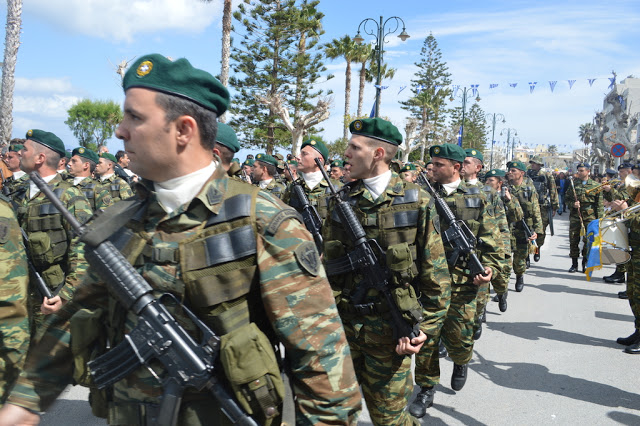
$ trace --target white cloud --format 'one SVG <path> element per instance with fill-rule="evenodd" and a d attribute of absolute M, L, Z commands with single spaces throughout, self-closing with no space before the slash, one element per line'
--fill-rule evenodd
<path fill-rule="evenodd" d="M 32 79 L 20 77 L 16 77 L 15 82 L 15 90 L 19 92 L 51 93 L 63 93 L 71 91 L 73 90 L 71 83 L 68 78 L 34 78 Z"/>
<path fill-rule="evenodd" d="M 187 33 L 199 33 L 214 21 L 221 20 L 222 2 L 214 0 L 209 3 L 199 0 L 31 0 L 25 3 L 26 10 L 66 30 L 104 39 L 118 41 L 132 41 L 136 35 L 152 33 L 163 30 L 175 30 Z"/>
<path fill-rule="evenodd" d="M 81 98 L 73 96 L 55 94 L 49 97 L 39 96 L 14 96 L 14 113 L 22 113 L 33 114 L 39 117 L 45 117 L 66 118 L 68 109 L 74 104 L 78 102 Z"/>

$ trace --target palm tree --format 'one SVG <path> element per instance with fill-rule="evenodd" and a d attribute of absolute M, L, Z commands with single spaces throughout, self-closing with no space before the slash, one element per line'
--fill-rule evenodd
<path fill-rule="evenodd" d="M 2 66 L 2 80 L 0 106 L 0 145 L 7 143 L 11 139 L 12 129 L 13 95 L 15 83 L 15 68 L 17 60 L 17 55 L 20 42 L 21 14 L 22 10 L 22 0 L 7 0 L 7 18 L 5 44 L 4 59 Z"/>
<path fill-rule="evenodd" d="M 367 82 L 371 83 L 377 81 L 378 66 L 375 57 L 377 53 L 374 48 L 371 54 L 370 63 L 370 67 L 367 69 L 365 78 Z M 383 80 L 388 79 L 392 79 L 395 75 L 396 69 L 388 67 L 386 63 L 382 63 L 380 69 L 380 79 L 381 85 Z M 380 105 L 376 105 L 376 109 L 380 112 Z M 380 103 L 382 102 L 380 95 Z"/>
<path fill-rule="evenodd" d="M 345 104 L 343 132 L 344 141 L 348 139 L 348 130 L 346 121 L 349 114 L 351 90 L 351 63 L 356 59 L 357 45 L 348 34 L 342 37 L 342 38 L 333 40 L 324 47 L 325 53 L 328 59 L 344 58 L 346 62 L 345 80 Z"/>
<path fill-rule="evenodd" d="M 371 44 L 363 44 L 357 46 L 354 62 L 357 62 L 361 64 L 361 68 L 359 74 L 359 85 L 358 104 L 356 117 L 362 117 L 362 110 L 365 86 L 367 71 L 367 65 L 371 58 L 373 48 Z"/>
<path fill-rule="evenodd" d="M 589 145 L 591 142 L 593 137 L 594 127 L 593 123 L 586 123 L 579 126 L 579 136 L 585 145 Z"/>

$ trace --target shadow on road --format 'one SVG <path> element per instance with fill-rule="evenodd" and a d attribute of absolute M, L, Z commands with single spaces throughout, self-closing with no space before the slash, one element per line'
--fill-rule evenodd
<path fill-rule="evenodd" d="M 532 284 L 530 286 L 538 289 L 542 291 L 553 293 L 561 293 L 574 294 L 588 296 L 618 298 L 617 292 L 604 292 L 600 291 L 574 287 L 558 284 L 542 284 L 538 285 Z M 524 288 L 526 289 L 526 283 Z"/>
<path fill-rule="evenodd" d="M 634 426 L 640 424 L 640 416 L 634 415 L 630 413 L 621 412 L 617 411 L 614 411 L 607 413 L 607 416 L 616 422 L 623 425 Z"/>
<path fill-rule="evenodd" d="M 558 395 L 598 405 L 613 407 L 621 407 L 633 410 L 638 410 L 640 406 L 640 395 L 630 393 L 609 385 L 561 374 L 550 373 L 548 368 L 542 365 L 530 363 L 500 363 L 487 360 L 475 351 L 480 362 L 470 364 L 470 369 L 499 386 L 520 390 L 529 390 Z M 623 412 L 616 415 L 624 416 L 625 420 L 632 420 L 631 416 Z M 633 416 L 632 424 L 638 424 L 637 417 Z"/>
<path fill-rule="evenodd" d="M 106 420 L 95 417 L 91 414 L 88 401 L 76 400 L 58 399 L 52 407 L 47 412 L 42 415 L 40 425 L 45 426 L 69 426 L 69 421 L 71 417 L 76 425 L 90 426 L 97 425 L 107 425 Z"/>
<path fill-rule="evenodd" d="M 633 323 L 635 319 L 632 315 L 627 315 L 611 313 L 609 312 L 595 311 L 594 316 L 597 318 L 606 319 L 625 322 L 632 323 Z"/>
<path fill-rule="evenodd" d="M 614 340 L 606 340 L 567 331 L 556 329 L 553 324 L 538 322 L 513 322 L 489 323 L 486 325 L 489 329 L 498 331 L 527 340 L 536 340 L 545 339 L 574 344 L 578 344 L 588 346 L 597 346 L 620 349 Z"/>

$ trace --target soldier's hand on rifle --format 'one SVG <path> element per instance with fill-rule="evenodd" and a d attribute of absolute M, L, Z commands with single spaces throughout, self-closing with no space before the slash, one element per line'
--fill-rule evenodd
<path fill-rule="evenodd" d="M 478 286 L 484 283 L 487 283 L 491 281 L 492 275 L 492 269 L 489 267 L 485 267 L 485 274 L 478 274 L 474 276 L 473 280 L 473 284 Z"/>
<path fill-rule="evenodd" d="M 421 330 L 418 336 L 410 340 L 409 337 L 403 337 L 398 340 L 398 344 L 396 347 L 396 353 L 399 355 L 408 355 L 417 354 L 420 350 L 427 338 L 426 334 L 425 334 Z"/>
<path fill-rule="evenodd" d="M 580 203 L 579 201 L 575 201 L 574 204 L 574 208 L 579 209 L 580 207 Z"/>
<path fill-rule="evenodd" d="M 530 238 L 527 239 L 530 241 L 532 241 L 537 239 L 537 233 L 533 232 Z"/>
<path fill-rule="evenodd" d="M 45 297 L 42 304 L 40 309 L 42 313 L 46 315 L 54 313 L 60 310 L 63 304 L 63 302 L 60 296 L 56 296 L 50 299 Z"/>
<path fill-rule="evenodd" d="M 40 416 L 37 414 L 30 411 L 25 408 L 12 404 L 5 404 L 0 411 L 0 426 L 27 425 L 38 425 L 40 421 Z"/>

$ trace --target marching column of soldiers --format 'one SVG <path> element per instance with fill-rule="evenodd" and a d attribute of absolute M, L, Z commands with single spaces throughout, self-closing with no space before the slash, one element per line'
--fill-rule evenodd
<path fill-rule="evenodd" d="M 0 326 L 4 336 L 0 383 L 0 420 L 21 423 L 36 422 L 70 382 L 89 387 L 92 412 L 112 424 L 206 424 L 210 422 L 277 425 L 293 414 L 298 424 L 357 424 L 363 397 L 374 425 L 415 425 L 433 404 L 440 379 L 440 359 L 445 352 L 454 363 L 450 386 L 455 392 L 464 389 L 475 342 L 480 339 L 492 285 L 500 312 L 506 312 L 510 274 L 515 273 L 515 292 L 523 291 L 527 266 L 540 260 L 545 237 L 560 204 L 553 176 L 541 171 L 542 159 L 509 162 L 506 170 L 484 170 L 483 153 L 448 143 L 429 147 L 430 162 L 401 165 L 394 160 L 403 137 L 393 124 L 380 118 L 358 119 L 349 124 L 351 134 L 343 159 L 331 161 L 326 144 L 313 138 L 303 141 L 298 159 L 263 153 L 239 162 L 239 139 L 231 127 L 217 120 L 229 107 L 229 92 L 214 76 L 182 59 L 173 61 L 157 53 L 138 58 L 124 75 L 124 116 L 115 133 L 125 146 L 116 156 L 79 146 L 68 153 L 62 140 L 53 133 L 32 128 L 6 152 L 0 208 L 0 277 L 4 299 Z M 581 163 L 564 199 L 570 210 L 571 273 L 578 270 L 579 244 L 587 222 L 603 215 L 602 195 L 616 211 L 635 205 L 638 197 L 621 184 L 595 191 L 588 164 Z M 634 249 L 628 270 L 618 269 L 609 279 L 619 283 L 628 272 L 626 295 L 636 320 L 633 335 L 618 339 L 628 353 L 640 353 L 640 257 Z M 286 412 L 285 373 L 292 388 L 294 413 Z M 637 248 L 639 223 L 631 226 L 630 245 Z M 149 319 L 149 309 L 161 309 L 162 322 Z M 419 390 L 412 401 L 414 373 Z M 625 164 L 619 175 L 632 173 Z"/>

